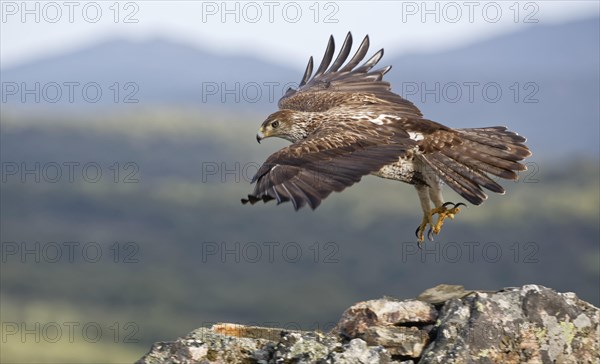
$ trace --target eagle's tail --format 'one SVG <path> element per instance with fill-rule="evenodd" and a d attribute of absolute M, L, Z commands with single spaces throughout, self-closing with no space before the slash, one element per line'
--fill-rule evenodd
<path fill-rule="evenodd" d="M 488 127 L 480 128 L 456 129 L 462 144 L 448 148 L 444 148 L 435 153 L 427 155 L 426 160 L 429 166 L 433 168 L 446 184 L 470 202 L 476 205 L 481 204 L 487 197 L 481 187 L 497 193 L 504 193 L 505 191 L 497 182 L 493 180 L 493 176 L 511 180 L 517 179 L 517 172 L 527 170 L 526 166 L 519 162 L 532 154 L 525 144 L 526 139 L 518 134 L 508 130 L 504 127 Z"/>

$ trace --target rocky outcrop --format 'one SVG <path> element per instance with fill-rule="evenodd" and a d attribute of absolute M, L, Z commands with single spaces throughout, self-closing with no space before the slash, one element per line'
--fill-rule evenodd
<path fill-rule="evenodd" d="M 156 343 L 138 363 L 324 363 L 567 363 L 600 363 L 600 309 L 579 299 L 572 293 L 559 293 L 541 286 L 529 285 L 518 288 L 506 288 L 497 292 L 469 291 L 459 286 L 442 285 L 426 291 L 416 299 L 402 300 L 387 297 L 358 303 L 347 309 L 334 329 L 328 333 L 298 331 L 229 324 L 217 324 L 210 328 L 200 328 L 172 342 Z"/>

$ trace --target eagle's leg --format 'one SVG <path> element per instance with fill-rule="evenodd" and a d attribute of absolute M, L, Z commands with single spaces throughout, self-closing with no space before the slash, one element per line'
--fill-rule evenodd
<path fill-rule="evenodd" d="M 418 239 L 419 247 L 424 240 L 424 232 L 428 225 L 433 227 L 433 216 L 435 209 L 431 210 L 431 202 L 429 188 L 427 185 L 419 185 L 415 185 L 418 194 L 422 209 L 423 213 L 423 217 L 422 221 L 420 225 L 416 231 L 416 235 Z M 428 234 L 428 239 L 432 241 L 432 228 L 430 228 Z"/>

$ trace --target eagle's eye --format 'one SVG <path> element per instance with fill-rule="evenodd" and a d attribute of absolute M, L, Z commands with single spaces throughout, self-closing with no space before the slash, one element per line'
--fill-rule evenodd
<path fill-rule="evenodd" d="M 279 125 L 279 121 L 274 121 L 271 123 L 271 127 L 273 128 L 277 128 Z"/>

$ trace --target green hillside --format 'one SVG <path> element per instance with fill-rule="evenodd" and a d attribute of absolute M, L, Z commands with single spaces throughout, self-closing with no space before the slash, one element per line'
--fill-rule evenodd
<path fill-rule="evenodd" d="M 569 154 L 558 160 L 535 154 L 519 181 L 502 183 L 508 190 L 505 196 L 493 195 L 480 207 L 469 206 L 420 252 L 416 247 L 414 232 L 422 216 L 413 187 L 369 176 L 346 192 L 330 196 L 319 209 L 294 212 L 291 204 L 242 206 L 239 199 L 251 191 L 249 178 L 266 156 L 285 143 L 269 140 L 258 146 L 253 136 L 263 116 L 242 114 L 206 115 L 193 110 L 175 112 L 169 109 L 90 115 L 85 120 L 2 113 L 1 276 L 2 362 L 115 362 L 130 362 L 142 356 L 152 342 L 170 339 L 212 322 L 222 321 L 306 329 L 328 329 L 352 302 L 381 296 L 414 297 L 424 289 L 441 283 L 460 284 L 472 289 L 490 289 L 534 283 L 573 293 L 599 306 L 600 242 L 600 170 L 596 161 Z M 447 190 L 446 200 L 461 202 L 459 196 Z"/>

